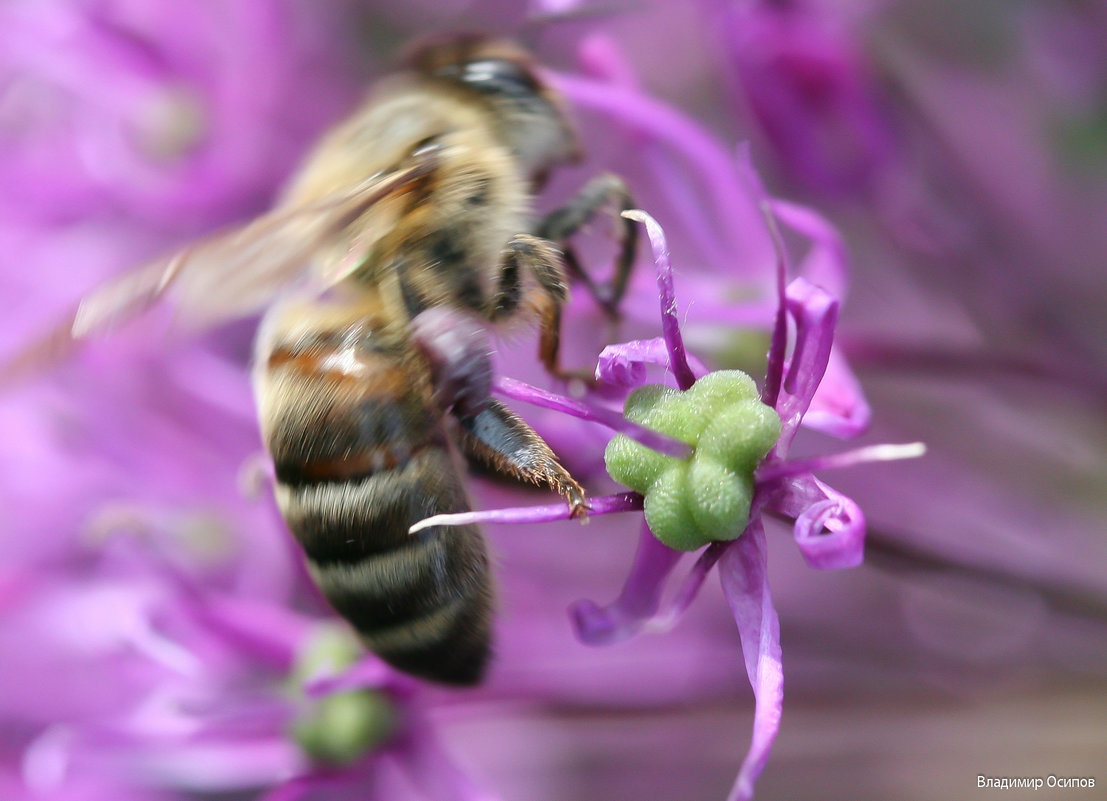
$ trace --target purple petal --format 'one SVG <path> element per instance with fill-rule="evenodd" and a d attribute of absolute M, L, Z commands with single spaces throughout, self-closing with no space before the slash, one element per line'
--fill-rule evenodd
<path fill-rule="evenodd" d="M 769 456 L 769 460 L 782 458 L 787 452 L 802 420 L 817 390 L 826 370 L 838 316 L 839 303 L 836 298 L 802 278 L 797 278 L 789 284 L 786 294 L 786 309 L 796 323 L 796 336 L 792 355 L 786 364 L 780 394 L 775 405 L 782 422 L 782 434 Z"/>
<path fill-rule="evenodd" d="M 921 457 L 926 451 L 926 446 L 920 442 L 903 444 L 882 444 L 863 447 L 841 453 L 801 460 L 767 463 L 757 470 L 756 477 L 758 483 L 771 482 L 784 477 L 801 475 L 827 469 L 835 469 L 875 461 L 889 461 Z"/>
<path fill-rule="evenodd" d="M 617 392 L 602 394 L 621 395 L 647 382 L 646 364 L 656 363 L 656 352 L 664 349 L 664 342 L 659 338 L 648 340 L 638 340 L 604 347 L 598 358 L 595 373 L 599 392 L 610 388 Z"/>
<path fill-rule="evenodd" d="M 810 240 L 813 246 L 798 270 L 801 275 L 840 299 L 844 299 L 847 291 L 850 269 L 848 253 L 844 240 L 834 225 L 811 208 L 779 199 L 774 199 L 769 202 L 773 213 L 780 222 Z"/>
<path fill-rule="evenodd" d="M 754 723 L 750 746 L 727 801 L 746 801 L 753 798 L 753 786 L 764 767 L 779 728 L 783 698 L 783 679 L 778 617 L 773 605 L 767 576 L 766 547 L 763 528 L 759 520 L 755 520 L 741 537 L 726 548 L 720 560 L 719 571 L 722 588 L 738 627 L 747 672 L 755 697 Z"/>
<path fill-rule="evenodd" d="M 774 217 L 751 161 L 748 146 L 741 146 L 738 151 L 739 163 L 752 189 L 761 199 L 761 204 L 776 256 L 776 286 L 778 303 L 774 319 L 769 352 L 767 358 L 766 377 L 761 399 L 768 405 L 776 409 L 783 383 L 788 336 L 787 312 L 787 277 L 790 271 L 788 255 Z"/>
<path fill-rule="evenodd" d="M 675 596 L 662 612 L 653 618 L 646 627 L 649 631 L 662 632 L 670 630 L 679 620 L 694 600 L 711 570 L 729 545 L 729 542 L 715 542 L 704 549 Z"/>
<path fill-rule="evenodd" d="M 643 521 L 638 546 L 630 572 L 617 599 L 603 608 L 589 600 L 578 601 L 569 609 L 576 635 L 583 642 L 590 645 L 607 645 L 629 638 L 639 631 L 645 622 L 657 612 L 665 582 L 683 554 L 661 544 Z"/>
<path fill-rule="evenodd" d="M 688 390 L 695 382 L 695 377 L 688 363 L 685 349 L 679 326 L 678 311 L 673 282 L 672 269 L 669 250 L 663 231 L 658 223 L 646 212 L 640 210 L 625 211 L 622 216 L 644 224 L 654 253 L 657 270 L 657 281 L 660 298 L 663 335 L 669 355 L 669 368 L 673 374 L 680 390 Z"/>
<path fill-rule="evenodd" d="M 638 340 L 606 346 L 601 353 L 597 364 L 596 375 L 601 390 L 605 387 L 613 387 L 621 389 L 632 389 L 646 382 L 646 365 L 668 366 L 669 360 L 668 345 L 662 337 L 645 340 Z M 698 378 L 706 374 L 708 370 L 704 364 L 692 354 L 686 353 L 686 357 L 694 375 Z"/>
<path fill-rule="evenodd" d="M 844 298 L 848 286 L 849 266 L 845 243 L 833 225 L 811 209 L 781 200 L 773 200 L 767 204 L 775 217 L 813 242 L 814 246 L 799 269 L 803 277 L 840 301 Z M 802 423 L 807 427 L 844 438 L 858 435 L 866 429 L 871 417 L 871 411 L 858 381 L 843 358 L 832 348 L 826 371 L 815 392 L 808 413 L 803 416 Z M 778 233 L 774 230 L 773 237 L 781 252 L 779 260 L 783 271 L 787 271 L 786 260 Z"/>
<path fill-rule="evenodd" d="M 501 395 L 596 423 L 628 436 L 649 448 L 677 458 L 686 458 L 691 450 L 687 444 L 628 420 L 621 414 L 613 410 L 577 401 L 507 377 L 498 377 L 494 383 L 495 389 Z"/>
<path fill-rule="evenodd" d="M 808 475 L 792 479 L 786 482 L 782 493 L 773 497 L 770 508 L 784 515 L 795 518 L 794 535 L 797 545 L 809 566 L 816 569 L 840 569 L 858 566 L 864 559 L 865 518 L 859 506 L 850 498 L 839 493 L 812 476 Z"/>
<path fill-rule="evenodd" d="M 750 160 L 748 146 L 739 147 L 738 160 L 744 179 L 752 194 L 760 200 L 777 256 L 777 283 L 779 304 L 774 324 L 762 400 L 778 410 L 779 396 L 785 379 L 793 383 L 785 391 L 797 395 L 796 382 L 801 376 L 807 379 L 801 394 L 810 393 L 805 404 L 787 403 L 794 416 L 789 420 L 781 413 L 785 425 L 778 453 L 785 453 L 798 423 L 840 437 L 856 436 L 867 428 L 872 413 L 858 382 L 846 363 L 832 349 L 827 357 L 830 367 L 819 365 L 823 349 L 831 347 L 837 308 L 830 312 L 822 310 L 819 294 L 794 281 L 786 287 L 787 277 L 791 271 L 788 256 L 776 223 L 778 218 L 814 242 L 814 246 L 803 262 L 804 283 L 817 285 L 820 292 L 838 303 L 846 289 L 849 269 L 845 245 L 837 231 L 827 220 L 808 208 L 783 201 L 770 201 Z M 797 321 L 797 334 L 793 364 L 797 367 L 784 376 L 787 345 L 787 317 L 790 313 Z M 813 345 L 800 336 L 803 330 L 824 336 Z M 812 348 L 810 364 L 804 365 L 799 357 L 806 348 Z M 814 322 L 827 325 L 826 330 L 813 329 Z"/>
<path fill-rule="evenodd" d="M 810 406 L 802 420 L 803 426 L 841 438 L 854 438 L 867 430 L 871 420 L 871 409 L 856 376 L 837 347 L 832 347 L 824 377 L 815 393 Z"/>
<path fill-rule="evenodd" d="M 372 655 L 367 655 L 337 675 L 324 675 L 308 679 L 304 685 L 304 692 L 310 697 L 319 697 L 338 692 L 362 689 L 381 689 L 397 676 L 378 658 Z"/>
<path fill-rule="evenodd" d="M 514 507 L 489 510 L 436 515 L 418 522 L 409 529 L 409 534 L 414 534 L 433 526 L 458 526 L 483 523 L 539 523 L 571 519 L 572 513 L 567 503 L 526 507 Z M 643 500 L 641 495 L 631 492 L 589 498 L 588 516 L 595 516 L 627 511 L 641 511 Z"/>
<path fill-rule="evenodd" d="M 405 733 L 399 737 L 390 753 L 401 766 L 409 780 L 421 791 L 426 798 L 438 801 L 499 801 L 499 797 L 476 785 L 454 761 L 439 741 L 430 725 L 419 715 L 410 720 Z"/>

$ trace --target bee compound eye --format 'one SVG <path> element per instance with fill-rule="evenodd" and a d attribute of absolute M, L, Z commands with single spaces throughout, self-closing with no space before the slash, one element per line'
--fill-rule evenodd
<path fill-rule="evenodd" d="M 425 158 L 436 153 L 441 150 L 443 146 L 441 133 L 425 138 L 417 142 L 412 149 L 411 156 L 416 159 Z"/>
<path fill-rule="evenodd" d="M 523 65 L 515 61 L 504 59 L 486 59 L 466 63 L 460 74 L 460 81 L 485 95 L 495 95 L 515 98 L 532 96 L 540 93 L 541 87 L 532 72 Z"/>

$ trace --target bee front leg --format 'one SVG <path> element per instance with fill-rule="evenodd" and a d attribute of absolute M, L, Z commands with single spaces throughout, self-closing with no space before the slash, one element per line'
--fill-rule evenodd
<path fill-rule="evenodd" d="M 472 417 L 458 416 L 461 429 L 460 445 L 468 456 L 485 465 L 497 474 L 538 485 L 545 485 L 565 497 L 574 517 L 585 517 L 589 507 L 584 489 L 559 462 L 547 444 L 527 423 L 498 401 L 490 399 L 483 409 Z"/>
<path fill-rule="evenodd" d="M 603 174 L 593 178 L 565 205 L 547 215 L 537 227 L 536 235 L 557 243 L 563 252 L 563 258 L 570 275 L 579 280 L 611 318 L 617 318 L 619 304 L 627 288 L 637 251 L 637 226 L 633 221 L 622 218 L 620 212 L 634 208 L 634 202 L 624 181 L 613 174 Z M 605 206 L 612 207 L 616 219 L 618 247 L 614 274 L 609 282 L 597 284 L 580 263 L 568 240 L 591 221 L 598 211 Z"/>

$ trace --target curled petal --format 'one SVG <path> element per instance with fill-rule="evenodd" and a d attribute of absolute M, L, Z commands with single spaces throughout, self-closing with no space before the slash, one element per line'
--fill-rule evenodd
<path fill-rule="evenodd" d="M 601 387 L 616 387 L 622 389 L 633 389 L 646 382 L 646 365 L 668 366 L 669 360 L 668 345 L 662 337 L 645 340 L 638 340 L 607 346 L 601 353 L 598 361 L 595 375 Z M 692 354 L 686 352 L 685 356 L 694 376 L 698 378 L 707 374 L 708 370 L 704 364 Z"/>
<path fill-rule="evenodd" d="M 662 228 L 649 214 L 640 210 L 623 211 L 624 217 L 644 224 L 654 253 L 661 308 L 663 338 L 666 344 L 669 358 L 669 369 L 673 374 L 680 390 L 686 390 L 692 386 L 696 379 L 688 363 L 686 352 L 679 326 L 678 310 L 673 283 L 673 274 L 668 245 Z"/>
<path fill-rule="evenodd" d="M 617 599 L 603 608 L 589 600 L 577 601 L 569 610 L 577 638 L 588 645 L 605 645 L 624 640 L 637 633 L 647 621 L 657 612 L 665 583 L 683 554 L 662 544 L 643 522 L 638 546 L 630 572 Z"/>
<path fill-rule="evenodd" d="M 860 507 L 850 498 L 839 493 L 812 476 L 806 475 L 787 481 L 785 491 L 771 501 L 770 507 L 776 511 L 795 518 L 794 535 L 797 545 L 809 566 L 816 569 L 839 569 L 857 566 L 863 561 L 865 530 L 865 519 Z"/>
<path fill-rule="evenodd" d="M 794 532 L 797 544 L 805 559 L 811 567 L 818 569 L 837 569 L 855 567 L 863 561 L 865 527 L 863 514 L 858 505 L 845 495 L 810 506 L 796 521 Z"/>
<path fill-rule="evenodd" d="M 750 746 L 727 801 L 747 801 L 753 797 L 753 786 L 764 767 L 779 728 L 783 701 L 783 679 L 778 617 L 773 604 L 767 576 L 767 556 L 764 532 L 760 520 L 755 520 L 738 540 L 728 545 L 720 558 L 719 571 L 723 591 L 734 616 L 739 632 L 747 674 L 755 696 L 754 722 Z"/>
<path fill-rule="evenodd" d="M 790 283 L 786 293 L 786 311 L 795 320 L 796 334 L 793 352 L 785 367 L 780 393 L 774 406 L 782 421 L 781 437 L 769 456 L 769 460 L 782 458 L 786 453 L 826 371 L 838 315 L 839 303 L 832 295 L 802 278 L 797 278 Z"/>
<path fill-rule="evenodd" d="M 846 288 L 848 273 L 848 261 L 843 240 L 831 224 L 811 209 L 778 200 L 770 202 L 749 165 L 747 186 L 759 198 L 777 255 L 777 279 L 780 302 L 772 334 L 763 399 L 780 413 L 784 424 L 784 432 L 774 456 L 779 458 L 785 454 L 799 424 L 843 438 L 857 435 L 868 427 L 871 411 L 859 383 L 846 362 L 832 347 L 840 300 Z M 806 276 L 784 286 L 791 268 L 777 225 L 778 218 L 813 241 L 814 246 L 801 267 Z M 786 363 L 787 339 L 787 319 L 790 315 L 796 323 L 796 337 L 791 361 Z M 739 164 L 749 163 L 748 148 L 739 148 Z"/>
<path fill-rule="evenodd" d="M 645 383 L 647 379 L 646 363 L 652 363 L 655 352 L 665 346 L 662 339 L 640 340 L 607 346 L 602 350 L 598 358 L 595 375 L 600 388 L 619 390 L 627 392 Z"/>

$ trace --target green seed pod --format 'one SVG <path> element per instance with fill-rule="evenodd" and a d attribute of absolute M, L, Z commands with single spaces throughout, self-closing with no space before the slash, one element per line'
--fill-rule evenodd
<path fill-rule="evenodd" d="M 663 473 L 653 482 L 645 494 L 644 511 L 647 522 L 657 538 L 670 547 L 682 551 L 695 550 L 702 545 L 700 531 L 688 505 L 688 486 L 685 466 L 674 458 L 675 465 Z"/>
<path fill-rule="evenodd" d="M 641 387 L 627 399 L 624 415 L 629 420 L 687 443 L 693 450 L 688 458 L 679 459 L 658 453 L 621 434 L 613 438 L 604 453 L 608 473 L 619 482 L 643 495 L 646 520 L 657 539 L 672 548 L 685 551 L 696 550 L 711 542 L 737 539 L 746 528 L 753 491 L 753 472 L 780 436 L 781 424 L 775 411 L 761 402 L 753 379 L 738 371 L 720 371 L 705 376 L 686 392 L 655 384 Z"/>

